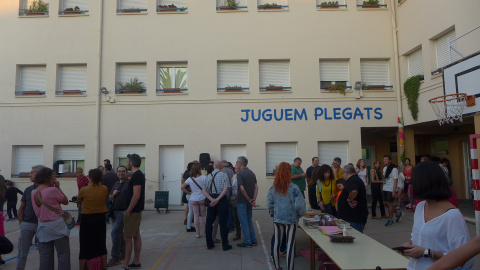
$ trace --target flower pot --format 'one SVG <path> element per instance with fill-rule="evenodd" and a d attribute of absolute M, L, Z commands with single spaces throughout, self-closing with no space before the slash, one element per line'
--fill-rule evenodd
<path fill-rule="evenodd" d="M 235 7 L 225 6 L 221 6 L 220 5 L 219 10 L 223 10 L 221 11 L 226 10 L 237 10 L 237 8 Z"/>
<path fill-rule="evenodd" d="M 165 88 L 163 89 L 164 93 L 181 93 L 180 88 Z"/>
<path fill-rule="evenodd" d="M 321 9 L 337 9 L 340 7 L 338 6 L 322 6 Z"/>
<path fill-rule="evenodd" d="M 122 13 L 140 13 L 140 10 L 123 10 Z"/>
<path fill-rule="evenodd" d="M 269 6 L 267 7 L 263 5 L 259 5 L 258 8 L 259 9 L 274 9 L 279 10 L 277 9 L 282 9 L 282 6 Z"/>
<path fill-rule="evenodd" d="M 368 89 L 366 90 L 386 90 L 384 85 L 369 85 L 365 87 Z"/>
<path fill-rule="evenodd" d="M 83 14 L 83 12 L 65 12 L 61 15 L 76 15 Z"/>
<path fill-rule="evenodd" d="M 380 6 L 378 5 L 363 5 L 362 8 L 380 8 Z"/>
<path fill-rule="evenodd" d="M 242 89 L 242 87 L 225 87 L 225 92 L 240 92 L 244 91 Z"/>
<path fill-rule="evenodd" d="M 283 91 L 283 86 L 276 86 L 274 87 L 266 87 L 265 91 Z"/>
<path fill-rule="evenodd" d="M 23 91 L 21 95 L 24 96 L 38 96 L 45 95 L 42 92 L 38 91 Z"/>
<path fill-rule="evenodd" d="M 63 90 L 62 95 L 82 95 L 81 91 L 75 90 Z"/>

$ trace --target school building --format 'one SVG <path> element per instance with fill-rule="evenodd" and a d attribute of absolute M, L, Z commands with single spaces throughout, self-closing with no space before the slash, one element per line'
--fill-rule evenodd
<path fill-rule="evenodd" d="M 0 171 L 21 189 L 29 185 L 28 173 L 33 165 L 42 164 L 51 167 L 59 159 L 70 166 L 59 179 L 68 198 L 77 194 L 74 168 L 83 167 L 86 173 L 110 158 L 115 168 L 125 162 L 127 153 L 138 153 L 142 158 L 142 169 L 147 179 L 147 208 L 153 209 L 154 191 L 169 191 L 169 204 L 181 204 L 180 178 L 188 162 L 199 159 L 200 153 L 209 153 L 212 160 L 225 159 L 233 163 L 240 154 L 249 158 L 249 167 L 256 173 L 259 186 L 258 204 L 264 208 L 268 189 L 273 181 L 272 172 L 280 161 L 292 162 L 296 156 L 303 158 L 302 168 L 306 171 L 313 156 L 319 156 L 321 164 L 331 164 L 334 157 L 341 157 L 343 165 L 364 158 L 369 166 L 386 154 L 392 155 L 397 165 L 402 151 L 415 162 L 415 158 L 423 154 L 449 158 L 452 167 L 454 186 L 459 198 L 472 198 L 469 134 L 480 134 L 479 106 L 466 107 L 462 121 L 440 125 L 428 99 L 452 93 L 466 93 L 479 103 L 480 29 L 480 0 L 465 0 L 459 3 L 443 0 L 381 0 L 377 1 L 345 0 L 330 3 L 318 0 L 238 0 L 111 0 L 10 0 L 0 2 Z M 418 96 L 418 119 L 413 119 L 404 90 L 405 80 L 416 75 L 422 75 Z M 404 144 L 400 145 L 398 118 L 404 119 Z M 453 82 L 453 88 L 445 88 L 444 81 Z M 447 74 L 445 66 L 455 69 Z M 449 49 L 449 44 L 462 54 Z"/>

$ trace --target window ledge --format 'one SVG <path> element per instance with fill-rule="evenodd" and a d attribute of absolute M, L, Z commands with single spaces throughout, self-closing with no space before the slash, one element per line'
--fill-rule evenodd
<path fill-rule="evenodd" d="M 60 13 L 59 12 L 58 17 L 78 17 L 87 16 L 91 15 L 89 13 L 73 14 L 68 14 Z"/>
<path fill-rule="evenodd" d="M 156 13 L 159 14 L 188 14 L 188 11 L 158 11 L 158 9 Z"/>
<path fill-rule="evenodd" d="M 19 98 L 46 98 L 46 95 L 45 94 L 41 95 L 32 95 L 26 94 L 28 95 L 17 95 L 14 97 Z"/>
<path fill-rule="evenodd" d="M 227 95 L 238 94 L 250 94 L 250 92 L 248 91 L 217 91 L 217 94 L 223 95 L 223 94 Z"/>
<path fill-rule="evenodd" d="M 285 90 L 277 91 L 267 90 L 263 90 L 265 91 L 260 91 L 260 94 L 288 94 L 293 93 L 292 90 Z"/>
<path fill-rule="evenodd" d="M 347 5 L 342 5 L 334 6 L 322 7 L 321 5 L 317 5 L 317 11 L 343 11 L 348 10 L 347 7 Z"/>
<path fill-rule="evenodd" d="M 117 11 L 117 15 L 148 15 L 147 9 L 120 9 L 118 10 Z"/>
<path fill-rule="evenodd" d="M 49 14 L 47 13 L 45 14 L 19 14 L 18 17 L 21 18 L 48 18 L 49 16 Z"/>
<path fill-rule="evenodd" d="M 359 10 L 370 11 L 387 10 L 388 10 L 388 6 L 385 4 L 381 4 L 379 5 L 357 5 L 357 9 Z"/>
<path fill-rule="evenodd" d="M 269 7 L 265 8 L 263 5 L 259 5 L 258 7 L 257 5 L 257 11 L 262 12 L 280 12 L 289 11 L 289 7 L 288 5 L 284 6 L 279 5 L 274 7 Z"/>
<path fill-rule="evenodd" d="M 158 91 L 157 96 L 168 96 L 183 95 L 188 95 L 188 92 L 182 92 L 178 93 L 178 92 L 173 93 L 163 92 L 159 92 Z"/>

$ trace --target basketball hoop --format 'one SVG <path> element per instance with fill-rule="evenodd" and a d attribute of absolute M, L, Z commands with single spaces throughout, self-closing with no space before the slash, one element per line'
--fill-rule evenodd
<path fill-rule="evenodd" d="M 429 102 L 434 110 L 437 116 L 439 124 L 441 125 L 444 123 L 451 123 L 455 120 L 462 122 L 463 112 L 466 105 L 466 101 L 467 95 L 463 93 L 457 93 L 455 94 L 445 95 L 430 99 Z"/>

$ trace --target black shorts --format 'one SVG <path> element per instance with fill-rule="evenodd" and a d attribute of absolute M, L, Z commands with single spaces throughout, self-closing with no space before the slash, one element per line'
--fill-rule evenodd
<path fill-rule="evenodd" d="M 392 195 L 393 195 L 392 192 L 388 191 L 383 191 L 383 201 L 386 202 L 394 202 L 394 199 Z"/>

